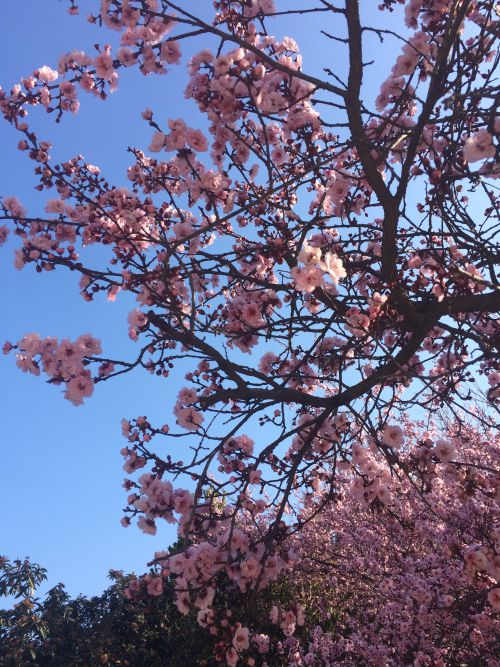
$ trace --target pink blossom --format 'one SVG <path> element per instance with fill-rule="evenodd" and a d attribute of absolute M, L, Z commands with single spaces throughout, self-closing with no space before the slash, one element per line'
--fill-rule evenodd
<path fill-rule="evenodd" d="M 8 237 L 10 231 L 7 227 L 6 225 L 2 225 L 1 227 L 0 225 L 0 246 L 3 245 L 6 241 Z"/>
<path fill-rule="evenodd" d="M 262 634 L 257 634 L 252 636 L 252 641 L 256 646 L 259 653 L 264 654 L 268 652 L 269 650 L 270 639 L 268 635 Z"/>
<path fill-rule="evenodd" d="M 93 356 L 101 353 L 102 349 L 100 341 L 94 338 L 89 334 L 85 334 L 78 337 L 76 341 L 76 345 L 79 350 L 83 355 L 88 356 Z"/>
<path fill-rule="evenodd" d="M 137 525 L 143 532 L 151 535 L 155 535 L 157 531 L 156 525 L 154 521 L 143 516 L 138 519 Z"/>
<path fill-rule="evenodd" d="M 10 214 L 17 218 L 21 218 L 25 216 L 26 212 L 24 208 L 20 202 L 17 198 L 12 196 L 3 197 L 2 204 Z"/>
<path fill-rule="evenodd" d="M 117 57 L 123 65 L 127 67 L 131 66 L 137 62 L 137 58 L 132 50 L 126 47 L 121 47 L 117 53 Z"/>
<path fill-rule="evenodd" d="M 464 559 L 467 565 L 475 570 L 480 571 L 485 571 L 488 567 L 488 559 L 484 548 L 479 544 L 473 544 L 466 548 L 464 555 Z"/>
<path fill-rule="evenodd" d="M 152 152 L 159 152 L 164 147 L 165 143 L 166 136 L 160 131 L 155 131 L 153 134 L 149 149 Z"/>
<path fill-rule="evenodd" d="M 488 384 L 493 387 L 499 384 L 500 384 L 500 372 L 494 371 L 488 374 Z"/>
<path fill-rule="evenodd" d="M 262 357 L 259 363 L 259 370 L 266 374 L 270 374 L 272 371 L 272 365 L 276 363 L 279 359 L 275 353 L 271 352 L 266 352 Z"/>
<path fill-rule="evenodd" d="M 339 280 L 346 277 L 347 273 L 340 258 L 332 252 L 328 252 L 325 256 L 325 262 L 321 264 L 321 268 L 330 276 L 334 283 L 334 284 L 338 284 Z"/>
<path fill-rule="evenodd" d="M 187 130 L 187 142 L 192 148 L 198 152 L 202 152 L 208 150 L 208 143 L 205 137 L 201 131 L 197 130 Z"/>
<path fill-rule="evenodd" d="M 386 425 L 382 432 L 382 439 L 385 444 L 396 449 L 398 449 L 402 446 L 403 442 L 403 432 L 400 426 L 396 425 Z"/>
<path fill-rule="evenodd" d="M 38 355 L 42 350 L 42 343 L 40 337 L 37 333 L 31 333 L 29 334 L 25 334 L 22 339 L 17 342 L 18 347 L 30 356 Z"/>
<path fill-rule="evenodd" d="M 260 483 L 260 480 L 262 472 L 261 470 L 251 470 L 249 474 L 249 483 L 252 484 L 256 484 Z"/>
<path fill-rule="evenodd" d="M 149 582 L 147 588 L 148 594 L 154 596 L 158 596 L 162 594 L 163 590 L 163 583 L 161 577 L 152 577 Z"/>
<path fill-rule="evenodd" d="M 186 406 L 194 404 L 198 401 L 198 397 L 195 391 L 188 388 L 184 388 L 179 391 L 178 400 L 182 405 Z"/>
<path fill-rule="evenodd" d="M 137 331 L 145 327 L 147 323 L 147 315 L 143 312 L 137 309 L 135 309 L 130 312 L 128 316 L 129 331 L 129 335 L 134 341 L 137 337 Z"/>
<path fill-rule="evenodd" d="M 251 558 L 241 561 L 240 566 L 242 574 L 246 577 L 250 579 L 255 579 L 259 574 L 261 570 L 261 566 L 258 561 L 254 558 Z"/>
<path fill-rule="evenodd" d="M 45 207 L 45 211 L 48 213 L 55 213 L 60 214 L 64 213 L 65 209 L 65 205 L 64 201 L 57 199 L 53 199 L 48 201 Z"/>
<path fill-rule="evenodd" d="M 71 379 L 67 384 L 67 389 L 65 395 L 74 405 L 79 405 L 83 403 L 83 399 L 92 395 L 94 388 L 94 383 L 90 375 L 85 372 L 80 375 Z"/>
<path fill-rule="evenodd" d="M 463 149 L 463 155 L 466 161 L 470 163 L 495 156 L 496 150 L 493 144 L 493 136 L 485 129 L 481 129 L 475 134 L 466 139 Z"/>
<path fill-rule="evenodd" d="M 310 264 L 315 265 L 320 264 L 321 260 L 321 248 L 312 246 L 305 240 L 300 251 L 297 258 L 299 262 L 306 264 Z"/>
<path fill-rule="evenodd" d="M 188 429 L 186 430 L 196 431 L 204 421 L 204 418 L 201 412 L 197 411 L 194 407 L 190 406 L 190 407 L 176 409 L 175 413 L 177 418 L 177 424 L 183 428 Z"/>
<path fill-rule="evenodd" d="M 489 591 L 487 596 L 488 602 L 495 611 L 500 611 L 500 588 L 494 588 Z"/>
<path fill-rule="evenodd" d="M 205 608 L 204 610 L 203 608 L 198 611 L 197 616 L 197 621 L 200 626 L 204 628 L 214 623 L 215 617 L 213 610 Z"/>
<path fill-rule="evenodd" d="M 58 72 L 52 69 L 48 66 L 43 66 L 37 70 L 35 70 L 34 75 L 42 81 L 48 83 L 55 81 L 59 77 Z"/>
<path fill-rule="evenodd" d="M 179 514 L 187 514 L 193 506 L 193 497 L 191 493 L 185 490 L 181 489 L 177 489 L 175 492 L 175 498 L 174 505 L 175 511 Z"/>
<path fill-rule="evenodd" d="M 204 588 L 197 596 L 194 603 L 196 607 L 202 609 L 206 609 L 212 605 L 213 600 L 215 593 L 215 588 L 210 586 Z"/>
<path fill-rule="evenodd" d="M 233 645 L 235 649 L 239 652 L 249 649 L 249 632 L 248 628 L 241 626 L 237 628 L 232 640 Z"/>
<path fill-rule="evenodd" d="M 190 609 L 189 604 L 189 597 L 185 594 L 180 594 L 176 596 L 175 603 L 180 613 L 184 615 L 188 614 Z M 155 531 L 156 533 L 156 528 Z"/>
<path fill-rule="evenodd" d="M 16 364 L 23 372 L 27 372 L 37 376 L 40 375 L 40 369 L 38 365 L 30 356 L 17 354 L 16 357 Z"/>
<path fill-rule="evenodd" d="M 181 55 L 181 51 L 179 45 L 177 41 L 166 41 L 161 44 L 160 53 L 160 60 L 165 61 L 169 64 L 179 64 Z"/>
<path fill-rule="evenodd" d="M 315 267 L 310 268 L 308 267 L 293 267 L 291 270 L 291 275 L 296 290 L 302 292 L 311 293 L 318 287 L 322 285 L 323 279 L 321 270 Z"/>
<path fill-rule="evenodd" d="M 226 661 L 228 666 L 231 667 L 236 667 L 237 664 L 239 659 L 238 655 L 234 647 L 231 647 L 226 653 Z"/>
<path fill-rule="evenodd" d="M 68 99 L 75 100 L 77 96 L 77 90 L 74 84 L 68 81 L 62 81 L 59 87 L 61 94 Z"/>
<path fill-rule="evenodd" d="M 105 80 L 109 81 L 114 73 L 113 60 L 110 54 L 110 50 L 106 48 L 106 50 L 100 53 L 94 60 L 94 66 L 95 66 L 97 75 Z"/>
<path fill-rule="evenodd" d="M 451 461 L 455 457 L 456 449 L 454 444 L 447 440 L 441 439 L 436 442 L 434 449 L 434 452 L 438 458 L 444 463 Z"/>

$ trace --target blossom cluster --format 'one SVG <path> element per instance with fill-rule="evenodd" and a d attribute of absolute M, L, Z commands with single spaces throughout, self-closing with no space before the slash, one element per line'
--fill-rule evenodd
<path fill-rule="evenodd" d="M 89 371 L 86 367 L 88 360 L 102 353 L 100 341 L 87 334 L 81 335 L 73 342 L 68 339 L 64 339 L 60 341 L 53 337 L 41 338 L 37 333 L 27 334 L 14 345 L 7 342 L 4 346 L 4 352 L 8 353 L 12 350 L 16 350 L 16 365 L 24 372 L 39 376 L 42 370 L 48 375 L 51 383 L 58 384 L 65 383 L 66 388 L 65 397 L 75 405 L 82 405 L 84 398 L 92 396 L 94 389 L 94 382 Z M 112 370 L 109 365 L 103 365 L 102 371 L 109 374 Z"/>

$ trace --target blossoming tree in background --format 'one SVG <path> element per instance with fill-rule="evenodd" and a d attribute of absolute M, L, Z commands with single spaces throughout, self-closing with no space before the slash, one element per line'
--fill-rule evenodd
<path fill-rule="evenodd" d="M 66 398 L 78 405 L 93 394 L 96 384 L 139 367 L 166 378 L 180 358 L 193 364 L 179 392 L 171 423 L 155 425 L 145 415 L 123 423 L 129 510 L 123 524 L 136 520 L 141 530 L 154 534 L 159 520 L 179 524 L 179 533 L 190 546 L 178 554 L 158 553 L 154 562 L 160 574 L 146 583 L 150 595 L 162 594 L 162 577 L 175 577 L 178 610 L 198 609 L 199 622 L 220 638 L 215 660 L 231 665 L 264 662 L 269 640 L 233 616 L 217 620 L 211 608 L 221 576 L 243 592 L 261 590 L 297 566 L 303 535 L 313 538 L 315 525 L 342 537 L 325 562 L 334 574 L 341 557 L 371 603 L 352 608 L 345 632 L 361 635 L 352 646 L 329 645 L 320 631 L 317 652 L 296 650 L 296 664 L 450 664 L 476 656 L 478 639 L 499 607 L 498 570 L 497 441 L 476 434 L 494 426 L 500 391 L 498 245 L 498 90 L 496 86 L 498 9 L 494 0 L 412 0 L 404 5 L 404 23 L 396 0 L 381 2 L 378 21 L 367 23 L 359 0 L 304 2 L 302 6 L 265 0 L 215 1 L 213 11 L 186 2 L 103 0 L 90 20 L 119 33 L 120 48 L 64 54 L 56 68 L 44 65 L 0 97 L 3 114 L 20 132 L 19 148 L 35 162 L 41 190 L 51 192 L 43 215 L 28 214 L 16 198 L 3 197 L 2 212 L 20 238 L 16 267 L 34 264 L 38 271 L 70 269 L 80 274 L 81 295 L 87 300 L 130 292 L 138 302 L 128 318 L 129 334 L 139 347 L 136 359 L 118 361 L 102 355 L 100 343 L 89 334 L 72 341 L 28 335 L 13 345 L 20 368 L 66 386 Z M 116 187 L 80 156 L 53 165 L 48 142 L 30 129 L 28 112 L 40 105 L 60 119 L 67 111 L 76 112 L 86 92 L 104 98 L 116 89 L 122 67 L 137 67 L 145 74 L 160 74 L 181 62 L 183 43 L 199 42 L 201 50 L 189 59 L 186 97 L 197 104 L 206 132 L 146 109 L 142 116 L 152 129 L 148 151 L 130 147 L 129 188 Z M 316 15 L 319 31 L 336 52 L 320 72 L 307 71 L 294 38 L 271 36 L 283 15 L 300 40 L 301 16 Z M 391 70 L 381 74 L 379 95 L 372 101 L 364 93 L 363 80 L 381 73 L 364 55 L 379 42 L 398 52 Z M 475 637 L 441 655 L 423 630 L 411 640 L 407 631 L 417 623 L 452 636 L 465 623 Z M 477 601 L 464 603 L 489 619 L 477 623 L 453 606 L 455 566 L 459 582 L 477 580 Z M 417 406 L 431 417 L 439 412 L 452 421 L 441 434 L 432 422 L 419 429 L 403 418 Z M 396 598 L 380 619 L 389 653 L 369 657 L 382 600 Z M 450 572 L 430 547 L 434 533 L 450 537 Z M 275 620 L 290 639 L 300 613 L 275 610 Z M 394 570 L 384 579 L 385 546 L 399 543 Z M 100 244 L 108 261 L 96 267 L 89 249 Z M 420 572 L 435 565 L 437 581 L 419 583 Z M 371 549 L 367 548 L 381 516 L 385 526 Z M 492 519 L 481 528 L 476 523 L 484 508 Z M 471 421 L 476 423 L 473 452 L 468 441 Z M 397 598 L 397 586 L 409 589 L 405 600 Z M 374 590 L 363 578 L 371 567 Z M 335 31 L 321 31 L 328 18 Z M 416 603 L 429 608 L 414 616 Z M 176 445 L 163 455 L 169 439 Z"/>

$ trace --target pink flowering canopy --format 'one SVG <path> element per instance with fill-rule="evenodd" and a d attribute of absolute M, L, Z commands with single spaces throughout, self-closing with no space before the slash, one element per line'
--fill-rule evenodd
<path fill-rule="evenodd" d="M 190 548 L 173 556 L 157 554 L 159 572 L 176 578 L 179 610 L 199 609 L 199 624 L 212 625 L 211 607 L 221 572 L 241 590 L 261 589 L 294 566 L 299 550 L 293 540 L 321 518 L 338 514 L 346 539 L 345 557 L 355 553 L 372 529 L 350 525 L 350 503 L 399 517 L 439 504 L 443 531 L 452 530 L 449 509 L 464 492 L 455 478 L 482 461 L 479 446 L 469 462 L 461 425 L 474 419 L 483 430 L 494 426 L 500 392 L 498 185 L 497 51 L 498 8 L 494 0 L 383 0 L 376 25 L 367 24 L 360 0 L 308 3 L 292 9 L 278 0 L 222 0 L 198 13 L 197 3 L 162 0 L 101 0 L 89 20 L 118 36 L 120 46 L 63 55 L 58 64 L 42 65 L 0 97 L 1 113 L 20 133 L 19 148 L 34 162 L 41 192 L 47 192 L 44 215 L 29 214 L 15 197 L 3 196 L 0 212 L 19 239 L 15 260 L 18 269 L 33 265 L 38 272 L 68 269 L 78 273 L 84 300 L 132 294 L 138 303 L 128 316 L 128 335 L 138 346 L 137 358 L 120 361 L 102 353 L 100 342 L 87 333 L 72 341 L 29 334 L 4 349 L 15 353 L 19 368 L 65 386 L 65 396 L 77 406 L 92 395 L 98 383 L 137 369 L 161 376 L 178 397 L 170 423 L 155 425 L 145 415 L 123 422 L 126 487 L 129 493 L 125 526 L 134 520 L 144 532 L 155 534 L 158 522 L 177 523 Z M 42 107 L 59 121 L 68 112 L 76 113 L 87 93 L 104 99 L 118 88 L 122 68 L 135 67 L 152 79 L 181 64 L 184 45 L 197 50 L 187 64 L 189 80 L 183 95 L 199 108 L 202 129 L 143 110 L 152 141 L 146 151 L 131 146 L 127 187 L 115 186 L 80 154 L 56 165 L 50 159 L 51 144 L 32 130 L 29 117 Z M 328 16 L 335 32 L 322 33 L 335 56 L 326 58 L 324 72 L 309 72 L 294 38 L 272 36 L 283 15 L 300 36 L 302 15 L 316 14 L 319 34 Z M 240 624 L 220 648 L 222 664 L 233 665 L 269 641 Z M 421 436 L 404 417 L 417 407 L 430 415 L 444 413 L 454 426 Z M 487 547 L 468 550 L 467 571 L 488 572 L 499 542 L 483 534 Z M 388 43 L 397 55 L 391 70 L 367 62 L 366 51 L 380 53 Z M 180 359 L 191 364 L 183 387 L 172 387 L 167 376 Z M 481 579 L 490 609 L 499 610 L 500 595 L 489 573 Z M 492 517 L 496 510 L 498 478 L 484 483 Z M 380 76 L 378 97 L 365 96 L 363 80 Z M 287 636 L 298 615 L 275 617 Z M 149 595 L 161 594 L 161 575 L 146 584 Z M 436 467 L 446 469 L 438 491 L 432 486 Z M 425 647 L 432 665 L 442 658 Z M 393 18 L 404 3 L 404 23 Z M 6 224 L 0 228 L 1 243 L 9 232 Z"/>

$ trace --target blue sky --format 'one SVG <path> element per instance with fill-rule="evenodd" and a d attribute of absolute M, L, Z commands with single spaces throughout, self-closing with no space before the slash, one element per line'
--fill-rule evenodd
<path fill-rule="evenodd" d="M 63 581 L 71 594 L 100 592 L 105 586 L 109 568 L 141 572 L 152 555 L 176 537 L 172 527 L 160 529 L 154 539 L 134 528 L 124 529 L 119 524 L 126 496 L 121 486 L 125 474 L 122 469 L 120 419 L 145 414 L 158 424 L 171 419 L 172 398 L 183 383 L 181 372 L 164 381 L 140 372 L 100 384 L 93 398 L 77 409 L 62 397 L 62 389 L 48 385 L 40 378 L 24 375 L 15 366 L 14 356 L 0 357 L 0 410 L 2 421 L 0 484 L 1 503 L 0 526 L 2 537 L 0 552 L 11 558 L 28 556 L 48 569 L 49 586 Z M 125 184 L 128 144 L 146 148 L 152 132 L 140 117 L 141 110 L 150 106 L 162 119 L 183 117 L 192 127 L 203 127 L 203 120 L 183 96 L 185 74 L 182 66 L 165 77 L 144 77 L 136 70 L 121 74 L 119 91 L 104 103 L 90 96 L 81 96 L 82 108 L 77 116 L 66 115 L 58 127 L 43 110 L 29 115 L 40 137 L 53 142 L 52 157 L 59 161 L 80 153 L 116 184 Z M 12 241 L 0 250 L 2 263 L 0 341 L 15 341 L 28 332 L 72 338 L 88 331 L 103 341 L 104 351 L 117 358 L 133 354 L 135 349 L 127 337 L 126 316 L 133 302 L 120 297 L 113 305 L 101 299 L 90 305 L 78 297 L 77 277 L 63 272 L 39 275 L 30 267 L 20 272 L 13 270 Z M 2 0 L 3 39 L 0 43 L 0 85 L 6 89 L 41 65 L 55 66 L 60 55 L 75 48 L 91 51 L 96 42 L 103 44 L 116 38 L 115 34 L 88 24 L 84 16 L 72 17 L 66 13 L 66 3 L 55 0 Z M 1 194 L 18 196 L 32 213 L 41 212 L 49 195 L 35 192 L 32 163 L 16 149 L 18 134 L 3 121 L 0 125 L 0 154 Z M 343 70 L 338 49 L 324 39 L 318 47 L 317 24 L 309 17 L 300 18 L 301 35 L 286 22 L 275 21 L 276 33 L 292 35 L 303 49 L 305 70 L 320 75 L 322 66 Z M 366 93 L 370 98 L 377 92 L 372 80 L 379 82 L 388 75 L 393 49 L 376 47 L 379 59 L 375 77 L 369 77 Z M 374 7 L 380 27 L 396 27 L 396 15 L 379 14 Z M 94 10 L 98 3 L 87 0 L 81 5 Z M 208 45 L 199 40 L 193 47 L 196 51 Z M 297 2 L 282 3 L 282 7 L 299 6 Z M 315 6 L 311 0 L 304 0 L 301 6 Z M 335 26 L 323 25 L 319 27 L 333 31 Z"/>

